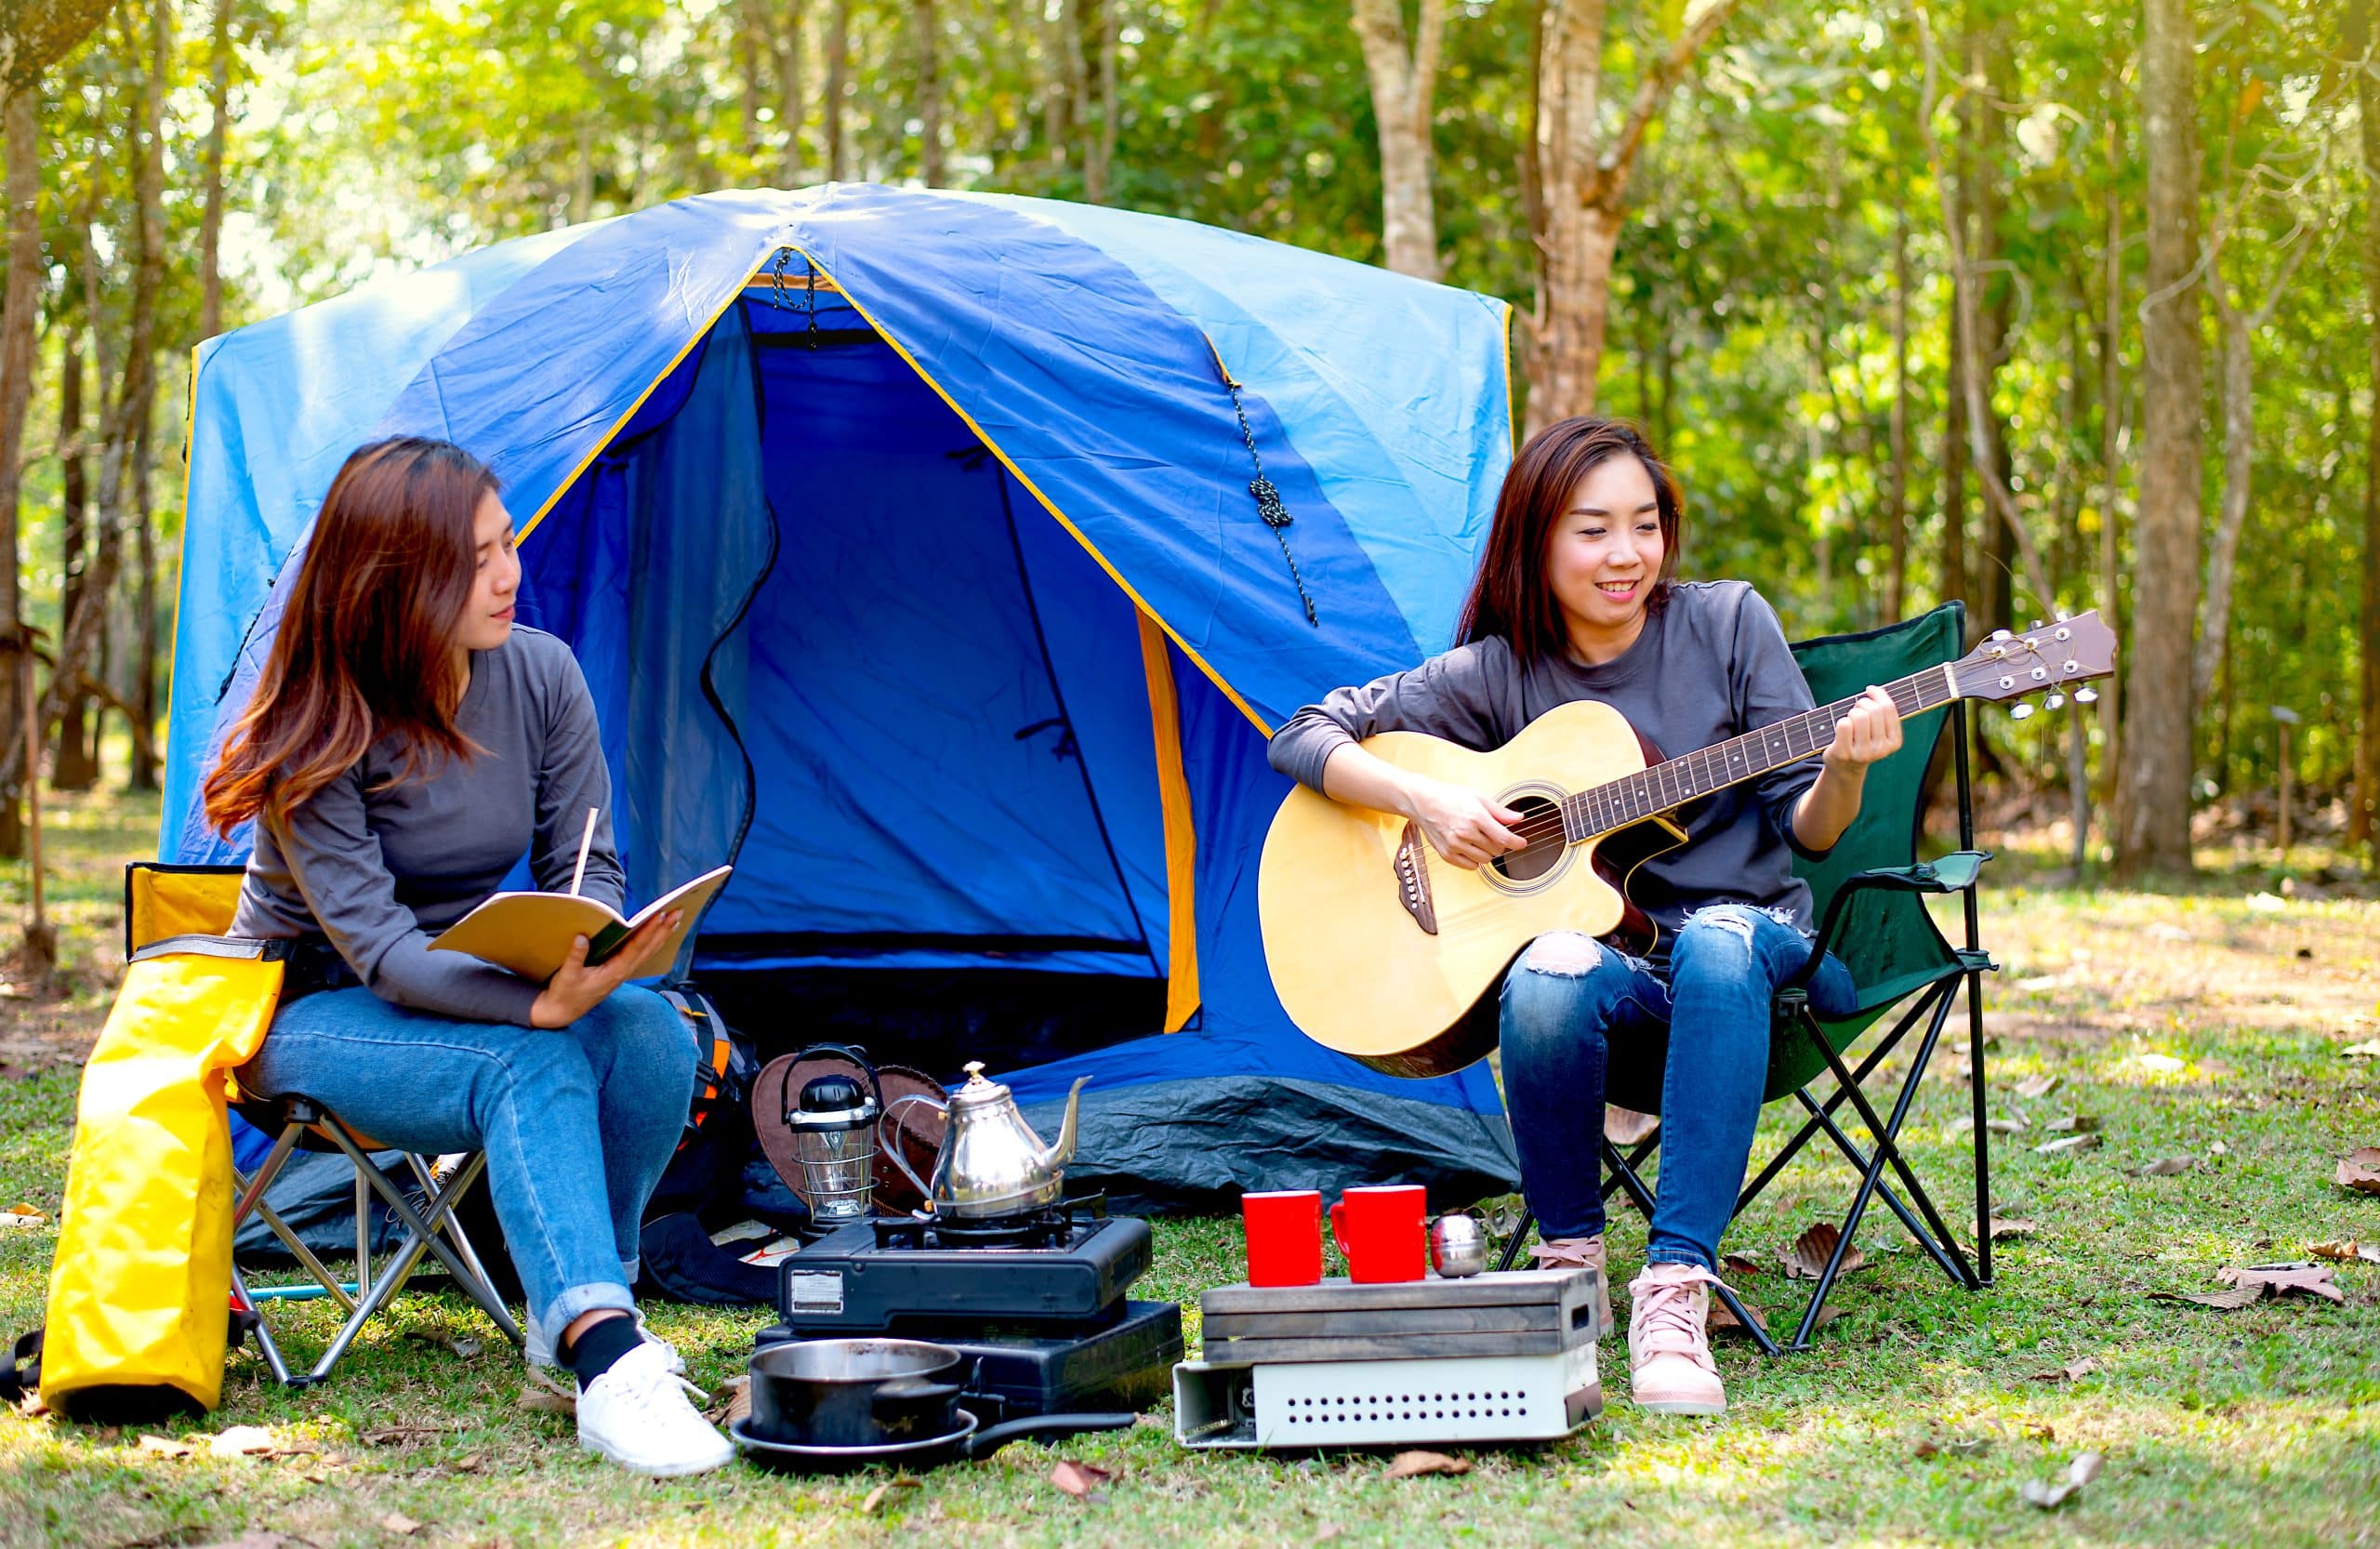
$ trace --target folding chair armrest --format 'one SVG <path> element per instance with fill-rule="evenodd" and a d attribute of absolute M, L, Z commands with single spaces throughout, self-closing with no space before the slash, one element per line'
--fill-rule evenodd
<path fill-rule="evenodd" d="M 1931 863 L 1921 862 L 1904 867 L 1880 867 L 1858 872 L 1844 880 L 1831 899 L 1810 956 L 1802 968 L 1778 987 L 1779 995 L 1805 993 L 1825 954 L 1831 949 L 1848 901 L 1861 891 L 1879 888 L 1917 894 L 1948 894 L 1967 890 L 1976 884 L 1982 864 L 1992 856 L 1989 852 L 1963 851 L 1950 853 Z"/>

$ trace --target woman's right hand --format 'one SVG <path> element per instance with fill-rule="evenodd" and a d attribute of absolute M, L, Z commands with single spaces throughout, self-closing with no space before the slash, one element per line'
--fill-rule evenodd
<path fill-rule="evenodd" d="M 1469 870 L 1501 856 L 1526 848 L 1527 841 L 1513 832 L 1511 827 L 1524 821 L 1521 814 L 1502 806 L 1468 788 L 1419 776 L 1408 776 L 1404 783 L 1405 814 L 1420 826 L 1434 849 L 1446 861 Z"/>
<path fill-rule="evenodd" d="M 591 968 L 586 963 L 590 943 L 585 935 L 575 936 L 567 957 L 537 996 L 531 1010 L 531 1026 L 555 1030 L 571 1025 L 588 1013 L 628 979 L 658 970 L 663 964 L 648 965 L 645 960 L 655 952 L 681 919 L 681 911 L 672 910 L 640 926 L 604 963 Z"/>

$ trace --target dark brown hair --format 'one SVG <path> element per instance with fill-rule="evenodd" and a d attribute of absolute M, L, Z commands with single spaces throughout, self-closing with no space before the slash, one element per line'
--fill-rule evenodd
<path fill-rule="evenodd" d="M 1653 484 L 1664 551 L 1660 569 L 1646 602 L 1648 612 L 1664 606 L 1679 558 L 1684 515 L 1682 493 L 1675 479 L 1635 426 L 1623 420 L 1581 416 L 1551 424 L 1524 444 L 1506 476 L 1474 582 L 1458 621 L 1457 640 L 1464 644 L 1499 634 L 1508 640 L 1522 665 L 1567 652 L 1568 636 L 1557 601 L 1546 578 L 1546 558 L 1553 532 L 1586 473 L 1613 456 L 1633 455 L 1642 463 Z"/>
<path fill-rule="evenodd" d="M 395 733 L 406 740 L 399 781 L 412 777 L 428 759 L 469 756 L 475 749 L 453 720 L 460 691 L 454 646 L 475 576 L 475 517 L 481 500 L 499 486 L 486 465 L 452 443 L 406 436 L 367 444 L 351 454 L 329 486 L 255 692 L 202 788 L 206 817 L 226 838 L 240 822 L 261 815 L 280 820 L 355 763 L 377 738 Z"/>

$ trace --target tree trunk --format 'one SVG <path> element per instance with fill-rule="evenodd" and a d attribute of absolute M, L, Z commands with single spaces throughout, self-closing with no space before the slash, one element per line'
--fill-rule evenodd
<path fill-rule="evenodd" d="M 2125 399 L 2120 362 L 2123 310 L 2122 186 L 2119 178 L 2122 145 L 2117 117 L 2110 113 L 2108 122 L 2109 156 L 2108 232 L 2103 258 L 2104 322 L 2101 342 L 2101 448 L 2104 492 L 2099 532 L 2099 594 L 2105 621 L 2120 640 L 2126 637 L 2122 607 L 2120 526 L 2121 467 Z M 2100 688 L 2103 787 L 2112 795 L 2120 764 L 2123 666 Z"/>
<path fill-rule="evenodd" d="M 1073 130 L 1074 105 L 1066 58 L 1066 17 L 1064 4 L 1038 7 L 1039 39 L 1039 77 L 1043 151 L 1052 167 L 1063 168 L 1070 165 L 1070 140 Z"/>
<path fill-rule="evenodd" d="M 1897 209 L 1895 232 L 1895 271 L 1892 315 L 1894 374 L 1894 396 L 1890 415 L 1890 457 L 1887 484 L 1888 562 L 1885 619 L 1897 620 L 1906 616 L 1907 591 L 1910 382 L 1909 377 L 1909 293 L 1911 279 L 1906 207 Z"/>
<path fill-rule="evenodd" d="M 1361 44 L 1370 87 L 1381 158 L 1385 263 L 1395 271 L 1432 280 L 1440 276 L 1434 205 L 1434 92 L 1445 18 L 1444 0 L 1421 0 L 1412 42 L 1408 45 L 1401 0 L 1354 0 L 1354 25 Z"/>
<path fill-rule="evenodd" d="M 845 130 L 844 98 L 848 84 L 850 0 L 833 0 L 826 46 L 826 76 L 824 118 L 828 179 L 835 182 L 849 180 L 850 167 Z"/>
<path fill-rule="evenodd" d="M 803 27 L 804 8 L 799 0 L 780 0 L 774 37 L 774 63 L 779 94 L 778 116 L 783 126 L 785 137 L 779 173 L 781 185 L 788 189 L 802 186 L 804 165 L 800 150 L 801 126 L 805 117 Z"/>
<path fill-rule="evenodd" d="M 92 601 L 86 596 L 88 498 L 87 460 L 80 445 L 84 433 L 83 391 L 84 364 L 78 334 L 70 331 L 62 352 L 59 443 L 61 457 L 60 562 L 60 618 L 67 621 Z M 87 695 L 70 692 L 62 705 L 51 762 L 51 783 L 56 789 L 89 790 L 96 779 Z"/>
<path fill-rule="evenodd" d="M 23 854 L 20 777 L 24 741 L 22 651 L 25 645 L 19 576 L 19 517 L 24 427 L 35 370 L 39 293 L 43 282 L 39 218 L 41 135 L 37 116 L 39 86 L 31 81 L 7 95 L 0 110 L 7 158 L 7 257 L 5 297 L 0 298 L 0 765 L 7 774 L 0 782 L 0 856 L 14 858 Z"/>
<path fill-rule="evenodd" d="M 1094 202 L 1104 202 L 1112 191 L 1115 154 L 1120 116 L 1118 84 L 1119 0 L 1100 0 L 1101 26 L 1099 58 L 1099 128 L 1093 163 L 1096 191 L 1091 196 Z"/>
<path fill-rule="evenodd" d="M 1970 642 L 1979 635 L 1984 619 L 1971 598 L 1966 562 L 1968 445 L 1965 420 L 1965 401 L 1960 387 L 1965 371 L 1961 326 L 1963 281 L 1954 271 L 1947 328 L 1947 372 L 1941 454 L 1942 491 L 1942 587 L 1945 599 L 1956 598 L 1967 603 L 1967 630 Z"/>
<path fill-rule="evenodd" d="M 2225 655 L 2237 555 L 2249 508 L 2254 455 L 2252 317 L 2228 302 L 2218 274 L 2208 288 L 2217 313 L 2224 445 L 2224 482 L 2219 502 L 2218 523 L 2207 565 L 2205 604 L 2190 677 L 2193 705 L 2204 703 L 2212 687 L 2216 666 Z"/>
<path fill-rule="evenodd" d="M 940 188 L 944 174 L 941 139 L 942 86 L 939 71 L 939 21 L 937 0 L 912 0 L 918 83 L 918 112 L 920 124 L 920 177 L 928 188 Z"/>
<path fill-rule="evenodd" d="M 2193 726 L 2191 683 L 2193 623 L 2197 612 L 2201 522 L 2202 376 L 2202 297 L 2198 277 L 2200 164 L 2192 17 L 2188 0 L 2147 0 L 2142 79 L 2148 168 L 2147 297 L 2143 309 L 2143 457 L 2136 544 L 2136 583 L 2129 652 L 2132 661 L 2119 806 L 2118 866 L 2122 874 L 2189 873 Z"/>
<path fill-rule="evenodd" d="M 1537 258 L 1537 294 L 1528 355 L 1528 426 L 1533 430 L 1565 417 L 1593 412 L 1607 324 L 1609 279 L 1624 218 L 1627 188 L 1646 134 L 1697 55 L 1730 16 L 1739 0 L 1713 0 L 1684 24 L 1681 33 L 1641 73 L 1627 113 L 1607 144 L 1599 130 L 1600 88 L 1606 24 L 1606 0 L 1544 0 L 1532 26 L 1538 52 L 1532 62 L 1534 88 L 1525 145 L 1535 164 L 1524 179 Z"/>
<path fill-rule="evenodd" d="M 157 598 L 159 563 L 150 482 L 153 466 L 152 424 L 145 419 L 140 427 L 136 459 L 135 513 L 138 565 L 134 655 L 136 676 L 130 701 L 135 721 L 127 788 L 136 792 L 152 793 L 159 790 L 161 772 L 153 740 L 157 725 L 159 669 L 161 663 L 160 622 Z"/>
<path fill-rule="evenodd" d="M 2360 609 L 2360 716 L 2355 742 L 2355 792 L 2350 806 L 2348 841 L 2380 853 L 2380 386 L 2375 386 L 2367 426 L 2367 455 Z M 2369 382 L 2380 385 L 2380 83 L 2368 64 L 2359 74 L 2361 148 L 2367 196 L 2362 230 L 2362 255 L 2366 292 Z M 2365 24 L 2361 53 L 2368 61 L 2380 45 L 2380 7 L 2368 2 L 2360 7 Z"/>
<path fill-rule="evenodd" d="M 234 0 L 216 0 L 210 45 L 209 100 L 213 115 L 204 152 L 203 207 L 200 245 L 201 313 L 198 338 L 210 338 L 221 332 L 221 287 L 219 269 L 219 245 L 224 203 L 224 162 L 227 139 L 229 83 L 231 56 L 231 27 Z"/>
<path fill-rule="evenodd" d="M 141 429 L 153 412 L 155 382 L 155 301 L 164 281 L 163 138 L 162 124 L 165 77 L 173 57 L 173 7 L 161 4 L 150 7 L 150 58 L 141 86 L 139 132 L 134 141 L 133 180 L 136 266 L 132 279 L 126 348 L 113 404 L 108 409 L 99 487 L 99 524 L 85 593 L 91 601 L 62 629 L 49 686 L 40 708 L 44 722 L 58 712 L 62 690 L 80 689 L 96 653 L 108 600 L 118 574 L 130 506 L 140 482 L 135 467 L 146 440 Z M 21 764 L 21 751 L 11 762 Z"/>

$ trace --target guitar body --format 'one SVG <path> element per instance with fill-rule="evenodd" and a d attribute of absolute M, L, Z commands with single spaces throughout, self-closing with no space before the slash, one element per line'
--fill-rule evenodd
<path fill-rule="evenodd" d="M 1418 1078 L 1450 1073 L 1487 1056 L 1497 1041 L 1497 989 L 1515 956 L 1540 934 L 1568 930 L 1608 938 L 1639 954 L 1651 947 L 1650 924 L 1628 903 L 1621 886 L 1635 866 L 1685 841 L 1684 828 L 1665 814 L 1580 844 L 1547 843 L 1474 871 L 1448 863 L 1401 817 L 1340 803 L 1301 786 L 1285 801 L 1268 833 L 1260 873 L 1260 910 L 1266 957 L 1276 991 L 1292 1022 L 1315 1040 L 1391 1075 Z M 1483 753 L 1415 733 L 1384 733 L 1362 742 L 1367 750 L 1399 768 L 1480 791 L 1526 814 L 1550 811 L 1564 796 L 1646 769 L 1649 748 L 1615 708 L 1582 700 L 1553 709 L 1497 751 Z"/>

